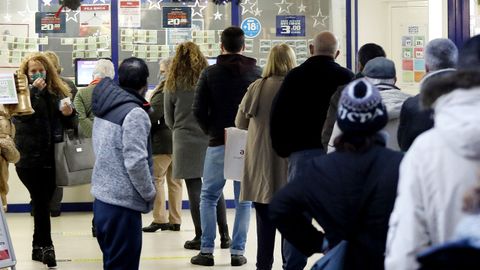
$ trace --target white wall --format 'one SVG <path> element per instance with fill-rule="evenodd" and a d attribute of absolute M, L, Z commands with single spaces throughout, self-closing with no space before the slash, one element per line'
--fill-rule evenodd
<path fill-rule="evenodd" d="M 359 47 L 367 43 L 375 43 L 385 48 L 387 44 L 387 37 L 386 33 L 387 29 L 387 2 L 382 0 L 359 0 L 358 3 L 358 39 Z"/>
<path fill-rule="evenodd" d="M 427 2 L 423 0 L 414 1 L 402 0 L 360 0 L 358 4 L 358 14 L 359 30 L 358 34 L 359 46 L 372 42 L 380 45 L 386 49 L 388 55 L 390 51 L 387 32 L 389 25 L 388 10 L 389 4 L 396 3 L 414 4 L 417 2 Z M 448 9 L 447 0 L 428 0 L 429 15 L 429 40 L 441 37 L 447 37 L 448 33 Z"/>

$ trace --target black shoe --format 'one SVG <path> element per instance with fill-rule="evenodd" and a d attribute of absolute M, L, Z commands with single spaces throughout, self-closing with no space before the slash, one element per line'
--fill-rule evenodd
<path fill-rule="evenodd" d="M 50 216 L 53 217 L 59 217 L 61 215 L 61 211 L 59 210 L 54 210 L 50 212 Z"/>
<path fill-rule="evenodd" d="M 214 266 L 214 258 L 212 254 L 210 253 L 199 253 L 199 254 L 191 258 L 191 264 L 197 265 L 208 266 Z"/>
<path fill-rule="evenodd" d="M 49 268 L 56 267 L 57 265 L 55 257 L 55 253 L 53 245 L 48 247 L 44 247 L 43 250 L 43 256 L 42 260 L 43 264 L 46 264 Z"/>
<path fill-rule="evenodd" d="M 220 247 L 222 248 L 220 249 L 228 249 L 231 245 L 231 239 L 229 235 L 229 233 L 228 226 L 224 225 L 226 226 L 222 227 L 219 226 L 219 231 L 221 243 Z"/>
<path fill-rule="evenodd" d="M 152 222 L 149 226 L 142 228 L 142 231 L 145 232 L 155 232 L 160 229 L 163 230 L 161 231 L 168 230 L 170 228 L 170 224 L 168 223 L 161 223 L 163 224 Z"/>
<path fill-rule="evenodd" d="M 201 241 L 200 237 L 196 237 L 193 239 L 185 242 L 184 247 L 185 249 L 196 250 L 200 250 L 201 242 Z"/>
<path fill-rule="evenodd" d="M 168 228 L 172 231 L 180 231 L 180 226 L 182 225 L 178 224 L 170 224 L 170 228 Z"/>
<path fill-rule="evenodd" d="M 242 255 L 231 255 L 231 266 L 241 266 L 247 263 L 247 258 Z"/>
<path fill-rule="evenodd" d="M 231 244 L 231 239 L 228 234 L 226 235 L 222 235 L 221 238 L 221 243 L 220 245 L 221 249 L 226 249 L 230 248 Z"/>
<path fill-rule="evenodd" d="M 32 250 L 32 260 L 42 262 L 43 258 L 43 252 L 41 247 L 35 246 L 34 246 Z"/>

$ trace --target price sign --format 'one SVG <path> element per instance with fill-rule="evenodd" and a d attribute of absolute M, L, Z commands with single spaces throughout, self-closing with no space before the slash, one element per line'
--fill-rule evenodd
<path fill-rule="evenodd" d="M 305 16 L 276 16 L 276 36 L 305 36 Z"/>
<path fill-rule="evenodd" d="M 245 37 L 250 38 L 254 38 L 258 36 L 260 34 L 261 30 L 261 25 L 259 20 L 255 18 L 249 17 L 251 18 L 246 18 L 241 24 L 241 28 L 244 32 L 245 33 Z"/>
<path fill-rule="evenodd" d="M 35 32 L 38 33 L 65 33 L 66 31 L 66 20 L 65 13 L 60 13 L 58 18 L 54 15 L 56 14 L 52 12 L 36 12 L 36 18 L 35 22 L 36 22 Z"/>
<path fill-rule="evenodd" d="M 191 12 L 191 8 L 189 7 L 163 7 L 162 12 L 163 10 L 163 27 L 166 28 L 191 28 L 192 17 Z"/>

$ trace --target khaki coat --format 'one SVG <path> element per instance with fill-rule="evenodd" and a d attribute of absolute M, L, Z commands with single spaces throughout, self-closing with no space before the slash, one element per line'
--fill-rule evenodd
<path fill-rule="evenodd" d="M 244 177 L 241 186 L 240 200 L 252 201 L 258 203 L 269 204 L 274 194 L 287 183 L 287 160 L 278 156 L 273 149 L 270 134 L 270 125 L 269 125 L 272 102 L 280 87 L 285 77 L 273 76 L 265 79 L 259 79 L 250 85 L 240 105 L 237 114 L 235 123 L 238 128 L 248 130 L 247 144 L 245 151 L 245 158 Z"/>

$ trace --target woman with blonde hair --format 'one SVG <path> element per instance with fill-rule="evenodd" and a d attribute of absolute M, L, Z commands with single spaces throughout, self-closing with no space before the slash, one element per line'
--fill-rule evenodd
<path fill-rule="evenodd" d="M 268 212 L 268 206 L 274 194 L 287 183 L 287 160 L 278 156 L 273 150 L 270 135 L 269 121 L 272 102 L 280 87 L 286 74 L 296 66 L 296 58 L 293 49 L 284 43 L 273 47 L 270 52 L 261 78 L 250 85 L 239 107 L 235 123 L 238 128 L 248 130 L 248 135 L 245 156 L 244 178 L 241 183 L 241 189 L 240 200 L 253 201 L 256 210 L 257 232 L 257 257 L 256 270 L 272 269 L 276 230 L 273 224 L 269 221 Z"/>
<path fill-rule="evenodd" d="M 32 260 L 41 261 L 49 267 L 56 267 L 55 254 L 51 236 L 51 229 L 49 203 L 53 195 L 56 185 L 54 163 L 54 144 L 63 141 L 64 128 L 74 128 L 76 114 L 70 104 L 60 102 L 71 95 L 68 86 L 63 83 L 50 61 L 41 53 L 34 53 L 24 58 L 20 66 L 19 72 L 27 75 L 29 79 L 31 104 L 35 112 L 31 115 L 21 116 L 15 116 L 13 119 L 16 129 L 15 143 L 21 155 L 20 160 L 16 164 L 16 170 L 20 179 L 29 191 L 34 209 L 34 229 L 32 247 Z"/>
<path fill-rule="evenodd" d="M 172 131 L 173 135 L 173 179 L 185 179 L 190 205 L 190 209 L 195 229 L 195 237 L 192 241 L 187 241 L 184 246 L 187 249 L 200 249 L 202 231 L 200 219 L 200 195 L 202 184 L 201 176 L 203 175 L 204 158 L 208 144 L 208 138 L 202 131 L 193 115 L 192 109 L 195 87 L 200 74 L 208 65 L 207 61 L 197 45 L 192 42 L 185 42 L 178 46 L 165 83 L 165 121 Z M 217 221 L 219 228 L 221 239 L 221 248 L 229 248 L 231 240 L 229 236 L 226 218 L 225 202 L 222 194 L 217 205 Z"/>

